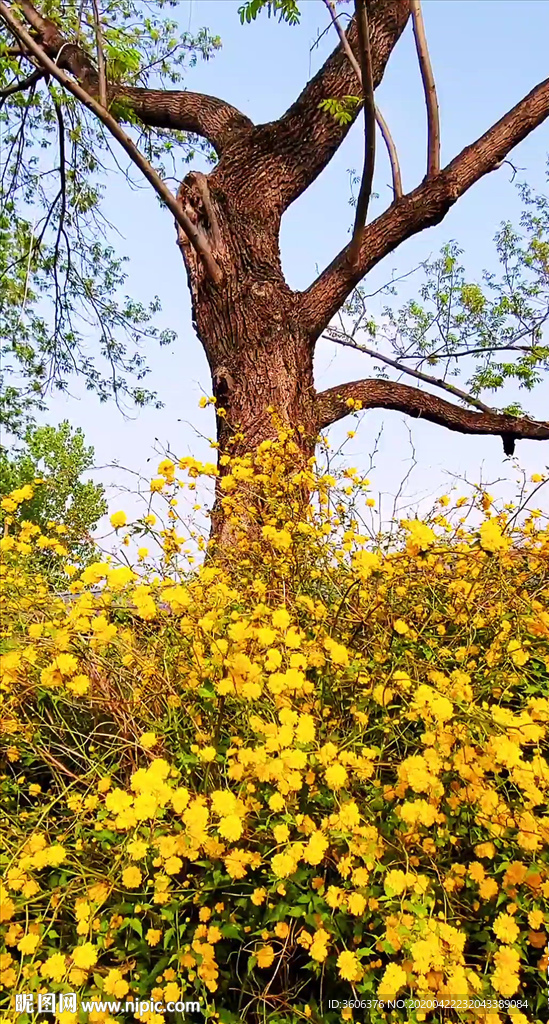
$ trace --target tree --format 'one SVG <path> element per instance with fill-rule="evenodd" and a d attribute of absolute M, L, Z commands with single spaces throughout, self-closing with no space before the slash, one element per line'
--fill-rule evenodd
<path fill-rule="evenodd" d="M 0 495 L 4 498 L 2 518 L 12 515 L 8 494 L 26 488 L 28 494 L 17 506 L 17 519 L 37 524 L 45 535 L 50 534 L 54 523 L 62 532 L 59 536 L 70 557 L 85 565 L 96 551 L 91 534 L 107 510 L 103 487 L 90 479 L 82 480 L 82 475 L 93 466 L 94 448 L 87 446 L 81 429 L 73 430 L 65 420 L 57 428 L 49 425 L 31 428 L 27 431 L 24 444 L 11 453 L 0 447 Z M 41 568 L 57 579 L 62 560 L 46 547 L 41 554 Z M 66 580 L 63 573 L 60 578 Z"/>
<path fill-rule="evenodd" d="M 95 1 L 89 4 L 0 0 L 0 18 L 5 30 L 5 62 L 13 77 L 3 90 L 10 117 L 47 117 L 59 126 L 61 193 L 56 215 L 63 231 L 63 216 L 76 222 L 74 190 L 69 218 L 64 150 L 66 134 L 90 163 L 93 145 L 115 140 L 173 214 L 192 298 L 193 322 L 211 368 L 220 452 L 249 450 L 273 434 L 273 408 L 284 424 L 297 428 L 304 460 L 312 455 L 317 434 L 358 406 L 392 408 L 463 433 L 501 435 L 506 453 L 512 452 L 516 438 L 549 439 L 549 424 L 491 408 L 477 399 L 484 382 L 478 376 L 470 394 L 454 389 L 453 402 L 429 390 L 371 377 L 317 393 L 313 381 L 313 356 L 317 342 L 371 269 L 410 236 L 440 222 L 451 207 L 476 181 L 499 166 L 513 148 L 549 115 L 549 79 L 539 84 L 494 125 L 441 170 L 436 92 L 418 0 L 355 0 L 355 15 L 344 30 L 333 0 L 324 0 L 340 43 L 288 110 L 276 122 L 258 125 L 223 100 L 193 92 L 151 87 L 151 75 L 157 66 L 164 78 L 178 77 L 168 56 L 174 28 L 140 16 L 131 0 L 106 0 L 101 10 Z M 282 214 L 311 185 L 339 148 L 362 108 L 365 116 L 365 159 L 352 239 L 306 290 L 296 293 L 286 284 L 280 264 L 279 233 Z M 409 193 L 403 195 L 395 147 L 373 98 L 395 46 L 411 19 L 424 84 L 428 119 L 428 159 L 425 179 Z M 533 377 L 548 362 L 539 340 L 544 317 L 534 309 L 527 343 L 505 323 L 505 313 L 521 316 L 514 297 L 508 309 L 491 308 L 491 345 L 470 330 L 466 337 L 467 354 L 484 347 L 488 365 L 509 347 L 521 361 L 525 350 Z M 178 133 L 196 134 L 214 151 L 214 167 L 208 175 L 190 170 L 174 195 L 157 163 L 182 138 Z M 375 153 L 375 120 L 392 155 L 394 200 L 378 218 L 366 225 Z M 529 259 L 539 285 L 547 286 L 547 206 L 533 210 Z M 417 366 L 430 357 L 453 365 L 460 347 L 448 336 L 441 352 L 422 348 L 412 353 L 411 370 L 431 386 L 452 390 L 442 378 L 424 374 Z M 300 16 L 295 0 L 248 0 L 241 9 L 242 21 L 254 19 L 263 8 L 295 24 Z M 473 329 L 475 298 L 462 281 L 463 311 Z M 67 134 L 63 112 L 68 111 L 72 127 Z M 117 362 L 116 342 L 108 354 Z M 487 384 L 492 387 L 499 373 L 495 370 Z M 202 39 L 202 50 L 208 55 L 208 40 Z M 218 504 L 217 527 L 224 521 Z"/>

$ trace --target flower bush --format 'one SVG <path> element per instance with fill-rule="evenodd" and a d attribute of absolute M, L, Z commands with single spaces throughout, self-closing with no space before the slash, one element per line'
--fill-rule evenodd
<path fill-rule="evenodd" d="M 63 558 L 59 535 L 18 519 L 15 492 L 5 507 L 2 580 L 2 720 L 3 880 L 0 895 L 0 980 L 6 1020 L 13 1020 L 14 992 L 77 992 L 80 1000 L 200 1000 L 203 1015 L 222 1022 L 278 1021 L 359 1019 L 545 1022 L 549 869 L 547 728 L 549 721 L 549 532 L 538 512 L 494 508 L 488 495 L 440 501 L 430 517 L 402 522 L 396 535 L 369 537 L 359 518 L 368 487 L 353 469 L 338 478 L 309 464 L 296 470 L 296 442 L 285 433 L 251 455 L 225 460 L 218 486 L 233 533 L 233 549 L 189 572 L 178 559 L 184 543 L 173 525 L 157 534 L 165 555 L 157 568 L 145 568 L 143 548 L 129 565 L 127 538 L 156 530 L 152 512 L 134 523 L 112 512 L 121 551 L 84 568 L 67 564 L 69 595 L 58 596 L 36 570 L 35 556 L 48 544 Z M 164 459 L 151 488 L 174 509 L 179 491 L 218 471 L 208 464 Z M 57 1014 L 62 1024 L 89 1019 L 81 1009 Z M 89 1021 L 126 1020 L 130 1017 L 96 1009 Z M 146 1010 L 134 1016 L 148 1024 L 162 1024 L 163 1014 Z M 444 1001 L 455 1009 L 428 1008 Z"/>

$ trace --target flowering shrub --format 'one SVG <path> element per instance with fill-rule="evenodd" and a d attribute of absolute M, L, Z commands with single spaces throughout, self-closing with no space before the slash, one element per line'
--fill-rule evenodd
<path fill-rule="evenodd" d="M 361 532 L 358 508 L 368 485 L 351 469 L 340 480 L 309 465 L 294 471 L 296 450 L 291 437 L 282 435 L 253 455 L 226 461 L 220 489 L 234 532 L 234 549 L 188 573 L 177 562 L 183 542 L 172 529 L 163 531 L 164 560 L 154 572 L 108 557 L 82 569 L 67 564 L 71 596 L 57 597 L 36 571 L 33 554 L 50 542 L 33 524 L 17 521 L 17 494 L 5 510 L 2 623 L 3 882 L 0 897 L 0 979 L 9 1020 L 14 992 L 76 991 L 82 999 L 200 999 L 204 1016 L 221 1021 L 340 1021 L 329 1001 L 416 999 L 417 1007 L 370 1006 L 365 1020 L 443 1019 L 427 1000 L 462 1000 L 452 1020 L 519 1023 L 545 1021 L 549 867 L 548 763 L 545 756 L 549 718 L 549 534 L 539 514 L 494 509 L 488 495 L 454 502 L 445 496 L 428 519 L 403 522 L 392 541 Z M 152 487 L 174 506 L 181 481 L 178 467 L 166 458 Z M 153 515 L 128 525 L 125 513 L 114 512 L 111 524 L 126 536 L 154 531 Z M 218 472 L 186 458 L 181 465 L 194 489 L 196 477 Z M 134 1016 L 150 1024 L 162 1024 L 163 1014 L 145 1011 Z M 90 1021 L 111 1021 L 110 1011 L 94 1010 Z M 61 1024 L 86 1018 L 64 1011 Z M 304 487 L 314 494 L 308 509 L 302 503 Z"/>

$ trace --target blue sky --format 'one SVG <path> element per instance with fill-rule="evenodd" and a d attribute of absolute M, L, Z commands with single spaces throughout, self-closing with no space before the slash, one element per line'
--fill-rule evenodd
<path fill-rule="evenodd" d="M 214 436 L 212 412 L 196 408 L 200 395 L 210 391 L 206 360 L 191 327 L 185 275 L 171 219 L 146 188 L 137 194 L 114 177 L 108 184 L 107 213 L 122 234 L 120 249 L 131 256 L 129 289 L 144 302 L 157 293 L 162 303 L 161 325 L 178 330 L 178 340 L 169 350 L 150 349 L 148 386 L 158 391 L 166 405 L 162 411 L 145 410 L 125 421 L 113 406 L 100 406 L 92 396 L 73 390 L 73 396 L 52 401 L 49 422 L 66 417 L 84 428 L 88 440 L 95 446 L 97 463 L 117 462 L 147 475 L 154 467 L 156 439 L 179 454 L 210 455 L 204 436 Z M 443 164 L 484 131 L 548 73 L 549 4 L 541 0 L 424 0 L 423 9 L 441 108 Z M 302 0 L 302 24 L 295 29 L 261 16 L 255 24 L 240 26 L 237 0 L 181 0 L 178 17 L 182 27 L 196 30 L 204 25 L 221 36 L 223 48 L 212 62 L 199 64 L 186 78 L 187 88 L 224 97 L 258 122 L 275 119 L 289 105 L 337 42 L 331 31 L 311 50 L 328 19 L 322 0 Z M 373 480 L 377 490 L 394 493 L 409 463 L 409 428 L 415 445 L 418 468 L 408 490 L 411 495 L 447 489 L 447 471 L 478 480 L 481 466 L 485 480 L 514 474 L 504 459 L 500 439 L 468 438 L 382 411 L 367 414 L 348 451 L 354 465 L 365 466 L 381 425 L 383 432 Z M 349 204 L 349 169 L 362 167 L 362 125 L 357 125 L 324 174 L 286 214 L 282 228 L 282 262 L 290 285 L 303 289 L 345 243 L 354 214 Z M 521 205 L 507 165 L 482 180 L 455 206 L 442 224 L 408 241 L 368 276 L 368 292 L 437 252 L 447 240 L 456 239 L 465 251 L 463 258 L 471 280 L 496 265 L 492 239 L 502 218 L 518 220 Z M 376 98 L 397 142 L 406 190 L 415 186 L 424 175 L 426 135 L 423 95 L 410 27 L 395 49 Z M 317 387 L 323 388 L 371 373 L 368 358 L 323 344 L 316 362 Z M 543 189 L 549 142 L 548 121 L 515 150 L 511 158 L 532 184 Z M 517 447 L 519 461 L 530 473 L 549 463 L 548 446 L 523 441 Z M 374 187 L 381 197 L 371 205 L 370 218 L 380 212 L 389 195 L 387 162 L 380 145 Z M 528 404 L 533 413 L 546 419 L 547 388 Z M 332 430 L 335 441 L 354 425 L 350 420 Z"/>

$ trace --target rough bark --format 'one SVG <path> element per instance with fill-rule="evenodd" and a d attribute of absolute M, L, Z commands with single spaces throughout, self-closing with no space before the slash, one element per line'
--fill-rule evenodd
<path fill-rule="evenodd" d="M 373 378 L 350 382 L 316 394 L 317 425 L 322 429 L 349 414 L 349 407 L 346 403 L 351 399 L 360 402 L 363 409 L 383 408 L 399 411 L 414 418 L 421 418 L 433 423 L 464 434 L 500 435 L 509 447 L 511 439 L 549 440 L 549 422 L 537 422 L 524 417 L 515 417 L 493 412 L 477 412 L 460 407 L 426 391 L 393 382 Z"/>

